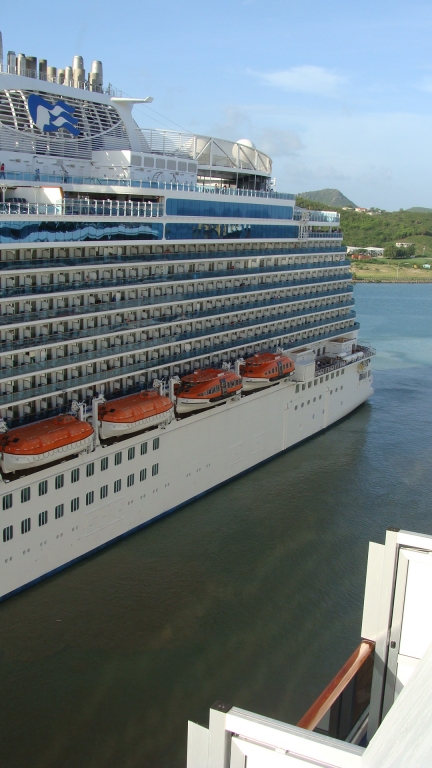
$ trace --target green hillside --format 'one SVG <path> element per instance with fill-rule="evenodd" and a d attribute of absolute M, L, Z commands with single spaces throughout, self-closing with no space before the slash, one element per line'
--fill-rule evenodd
<path fill-rule="evenodd" d="M 341 228 L 344 234 L 344 245 L 363 247 L 374 246 L 383 247 L 401 241 L 412 242 L 416 244 L 416 254 L 432 255 L 432 212 L 401 211 L 377 213 L 373 215 L 357 212 L 340 210 L 341 218 Z M 314 210 L 322 208 L 324 210 L 333 208 L 331 206 L 317 203 L 299 196 L 296 201 L 297 205 Z"/>
<path fill-rule="evenodd" d="M 348 206 L 356 208 L 356 205 L 345 196 L 337 189 L 330 189 L 325 189 L 300 193 L 301 198 L 306 198 L 314 202 L 326 205 L 332 207 L 340 208 Z"/>
<path fill-rule="evenodd" d="M 409 212 L 426 213 L 432 213 L 432 209 L 431 208 L 417 207 L 413 207 L 405 210 Z"/>

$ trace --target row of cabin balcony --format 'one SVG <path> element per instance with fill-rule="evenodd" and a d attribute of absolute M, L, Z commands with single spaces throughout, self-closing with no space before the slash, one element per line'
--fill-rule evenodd
<path fill-rule="evenodd" d="M 324 306 L 296 307 L 288 307 L 282 304 L 274 307 L 269 312 L 268 308 L 228 314 L 224 317 L 216 316 L 203 321 L 197 320 L 181 323 L 176 322 L 156 328 L 147 326 L 145 330 L 133 331 L 120 335 L 115 332 L 95 340 L 75 341 L 68 345 L 61 344 L 32 350 L 15 354 L 1 355 L 0 360 L 0 379 L 10 379 L 54 368 L 61 368 L 64 363 L 69 367 L 80 362 L 94 360 L 132 351 L 143 351 L 169 343 L 193 340 L 212 334 L 218 334 L 252 327 L 263 322 L 285 321 L 290 320 L 289 326 L 317 323 L 326 319 L 350 313 L 354 302 L 351 298 L 343 301 L 338 297 L 333 297 L 333 302 Z"/>
<path fill-rule="evenodd" d="M 298 283 L 280 280 L 276 282 L 239 289 L 233 295 L 232 288 L 204 293 L 189 294 L 181 301 L 179 295 L 156 297 L 147 301 L 144 309 L 142 300 L 131 300 L 117 303 L 116 310 L 112 312 L 112 304 L 99 308 L 100 312 L 95 313 L 92 308 L 78 307 L 70 308 L 66 311 L 62 310 L 38 310 L 34 306 L 34 311 L 21 314 L 19 322 L 7 315 L 0 318 L 7 335 L 13 334 L 19 338 L 29 337 L 32 327 L 34 335 L 47 335 L 46 321 L 58 316 L 61 323 L 53 323 L 60 329 L 70 323 L 75 331 L 85 328 L 91 329 L 109 324 L 109 317 L 114 325 L 124 322 L 135 322 L 144 318 L 178 315 L 192 311 L 206 311 L 202 308 L 212 307 L 209 303 L 212 298 L 215 302 L 214 306 L 238 306 L 254 302 L 268 304 L 275 298 L 282 298 L 296 300 L 296 297 L 307 293 L 325 296 L 335 290 L 349 290 L 351 286 L 348 276 L 329 277 L 326 281 L 309 280 Z"/>
<path fill-rule="evenodd" d="M 165 267 L 144 266 L 139 270 L 124 269 L 104 270 L 99 273 L 90 270 L 82 273 L 24 274 L 2 277 L 2 285 L 0 291 L 0 298 L 25 297 L 30 295 L 39 296 L 45 294 L 51 294 L 61 296 L 66 292 L 72 291 L 77 295 L 83 291 L 83 296 L 96 297 L 92 292 L 96 289 L 108 288 L 113 289 L 136 286 L 141 288 L 149 286 L 149 296 L 153 295 L 159 284 L 164 283 L 181 285 L 188 281 L 201 279 L 210 280 L 223 277 L 238 277 L 238 286 L 244 277 L 252 275 L 267 275 L 278 272 L 289 273 L 296 277 L 301 276 L 305 270 L 310 271 L 313 277 L 319 277 L 325 274 L 337 274 L 337 270 L 346 269 L 351 263 L 347 260 L 335 262 L 331 261 L 323 261 L 283 264 L 278 259 L 276 264 L 254 265 L 248 261 L 238 262 L 239 266 L 230 261 L 205 264 L 170 265 Z"/>
<path fill-rule="evenodd" d="M 194 254 L 184 254 L 174 259 L 174 254 L 166 255 L 162 263 L 147 258 L 131 261 L 122 260 L 120 264 L 112 263 L 95 264 L 78 262 L 79 269 L 68 264 L 66 270 L 64 265 L 56 265 L 51 262 L 46 266 L 32 263 L 20 264 L 14 268 L 9 264 L 7 269 L 0 271 L 0 286 L 4 288 L 21 284 L 36 285 L 63 283 L 73 283 L 85 280 L 110 279 L 117 277 L 134 279 L 138 276 L 158 275 L 189 272 L 212 271 L 216 269 L 233 269 L 272 266 L 296 266 L 300 265 L 349 263 L 345 253 L 332 254 L 325 251 L 318 254 L 310 254 L 282 255 L 265 252 L 265 255 L 258 256 L 253 252 L 239 252 L 234 259 L 232 252 L 220 253 L 205 260 L 199 260 Z"/>
<path fill-rule="evenodd" d="M 236 256 L 261 256 L 283 254 L 318 254 L 323 253 L 346 254 L 346 248 L 332 241 L 318 243 L 301 240 L 294 242 L 241 242 L 229 243 L 181 244 L 171 243 L 163 245 L 130 244 L 120 245 L 101 245 L 77 247 L 73 244 L 69 247 L 47 246 L 40 248 L 17 247 L 12 249 L 8 246 L 0 248 L 0 261 L 2 270 L 9 263 L 16 261 L 30 263 L 35 261 L 53 266 L 52 262 L 82 265 L 83 259 L 90 260 L 90 263 L 108 263 L 118 261 L 124 263 L 125 256 L 131 262 L 143 257 L 154 260 L 170 260 L 196 254 L 201 258 L 212 258 L 226 254 L 232 258 Z"/>
<path fill-rule="evenodd" d="M 304 291 L 304 286 L 316 286 L 323 292 L 328 291 L 335 282 L 349 284 L 351 277 L 349 272 L 340 271 L 333 275 L 326 274 L 317 277 L 297 276 L 293 279 L 285 273 L 243 280 L 237 287 L 232 281 L 221 281 L 204 283 L 189 284 L 175 291 L 172 286 L 156 289 L 151 297 L 148 289 L 137 291 L 117 291 L 114 296 L 102 293 L 100 299 L 90 302 L 88 294 L 79 295 L 75 294 L 65 297 L 29 300 L 13 303 L 3 302 L 1 306 L 3 312 L 0 316 L 0 326 L 8 326 L 21 327 L 29 323 L 54 318 L 67 318 L 71 316 L 98 316 L 114 309 L 135 309 L 143 306 L 162 305 L 170 305 L 213 298 L 243 296 L 251 293 L 291 287 L 293 295 Z"/>
<path fill-rule="evenodd" d="M 11 350 L 53 345 L 62 341 L 93 338 L 120 333 L 122 330 L 130 332 L 137 328 L 143 329 L 150 326 L 156 329 L 168 323 L 178 323 L 181 318 L 195 319 L 208 318 L 213 316 L 222 317 L 232 312 L 240 312 L 250 309 L 264 309 L 268 312 L 283 304 L 289 304 L 293 311 L 328 305 L 334 301 L 334 297 L 338 297 L 339 301 L 347 301 L 353 290 L 352 286 L 342 282 L 330 286 L 326 293 L 314 291 L 315 286 L 306 286 L 304 293 L 293 293 L 293 289 L 272 290 L 257 294 L 253 293 L 240 297 L 226 297 L 199 302 L 200 308 L 188 301 L 182 304 L 152 309 L 141 308 L 133 312 L 115 312 L 94 318 L 77 318 L 47 325 L 45 319 L 28 326 L 19 326 L 11 330 L 5 329 L 1 330 L 0 352 Z"/>
<path fill-rule="evenodd" d="M 253 328 L 218 334 L 211 338 L 196 339 L 182 344 L 175 343 L 147 352 L 128 353 L 122 356 L 109 357 L 95 362 L 87 362 L 82 365 L 67 367 L 50 372 L 46 371 L 27 378 L 20 378 L 13 381 L 4 381 L 0 383 L 0 407 L 15 403 L 28 401 L 43 396 L 55 394 L 58 390 L 63 391 L 94 385 L 100 386 L 104 381 L 121 377 L 126 377 L 138 372 L 148 371 L 172 364 L 177 364 L 181 360 L 189 361 L 210 354 L 214 351 L 240 349 L 244 352 L 258 340 L 272 340 L 281 343 L 286 336 L 287 344 L 295 344 L 296 339 L 319 338 L 328 334 L 358 327 L 355 321 L 355 313 L 350 311 L 347 316 L 338 314 L 333 318 L 314 322 L 292 325 L 285 322 L 268 322 L 257 325 Z"/>
<path fill-rule="evenodd" d="M 286 335 L 282 334 L 258 336 L 250 343 L 243 345 L 234 342 L 231 346 L 206 347 L 205 351 L 195 350 L 180 358 L 156 360 L 154 366 L 151 362 L 144 370 L 119 374 L 119 369 L 115 367 L 115 375 L 105 377 L 101 384 L 94 376 L 90 382 L 86 380 L 77 387 L 77 379 L 70 380 L 74 386 L 68 386 L 52 395 L 38 388 L 38 394 L 30 399 L 26 390 L 26 399 L 20 399 L 20 394 L 8 399 L 0 410 L 1 417 L 8 421 L 9 427 L 27 423 L 35 418 L 48 418 L 69 409 L 71 402 L 86 400 L 89 405 L 93 397 L 102 390 L 107 398 L 117 397 L 151 387 L 154 380 L 175 375 L 184 375 L 199 367 L 219 367 L 224 363 L 234 363 L 237 358 L 282 347 L 287 350 L 308 344 L 320 344 L 342 332 L 346 335 L 356 335 L 360 326 L 348 318 L 344 321 L 316 329 L 309 328 L 294 334 Z"/>

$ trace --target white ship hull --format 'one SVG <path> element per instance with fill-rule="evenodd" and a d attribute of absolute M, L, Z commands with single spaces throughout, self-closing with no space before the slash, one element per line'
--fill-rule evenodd
<path fill-rule="evenodd" d="M 231 399 L 220 406 L 170 423 L 166 428 L 158 427 L 150 432 L 134 436 L 108 447 L 99 447 L 88 455 L 71 459 L 9 483 L 2 483 L 2 494 L 13 494 L 13 507 L 2 512 L 3 526 L 14 525 L 14 536 L 2 550 L 0 600 L 143 526 L 319 432 L 345 416 L 363 403 L 373 393 L 371 371 L 367 376 L 357 363 L 352 363 L 341 370 L 304 384 L 286 381 L 239 399 Z M 22 536 L 19 524 L 32 513 L 32 529 Z M 27 505 L 20 502 L 22 488 L 31 486 L 31 503 Z M 38 497 L 38 483 L 45 478 L 48 482 L 47 494 Z M 37 526 L 38 514 L 48 511 L 49 525 Z M 64 487 L 55 490 L 55 476 L 64 473 Z M 80 467 L 80 482 L 71 483 L 71 471 Z M 55 520 L 55 507 L 64 503 L 64 515 Z M 87 478 L 86 465 L 94 461 L 94 474 Z M 115 465 L 114 454 L 122 451 L 122 464 Z M 108 457 L 108 471 L 101 471 L 101 459 Z M 100 489 L 108 485 L 108 496 L 102 501 Z M 79 498 L 79 509 L 71 511 L 72 500 Z M 121 491 L 114 493 L 114 483 L 121 479 Z M 142 456 L 140 446 L 147 442 L 147 452 Z M 94 501 L 87 506 L 86 500 L 93 491 Z M 128 460 L 129 449 L 135 447 L 134 457 Z M 147 477 L 140 482 L 140 474 L 145 468 Z M 128 484 L 128 479 L 133 475 L 133 485 Z"/>

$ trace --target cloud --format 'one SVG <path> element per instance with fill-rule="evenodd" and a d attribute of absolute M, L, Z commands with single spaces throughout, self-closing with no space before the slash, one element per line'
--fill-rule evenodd
<path fill-rule="evenodd" d="M 253 73 L 260 78 L 263 83 L 288 91 L 293 92 L 311 94 L 334 97 L 338 96 L 341 86 L 346 83 L 346 78 L 322 67 L 311 65 L 304 65 L 285 70 L 267 73 Z"/>
<path fill-rule="evenodd" d="M 264 152 L 272 157 L 281 157 L 294 154 L 305 147 L 304 146 L 298 134 L 290 130 L 266 128 L 260 131 L 257 138 L 257 146 Z"/>

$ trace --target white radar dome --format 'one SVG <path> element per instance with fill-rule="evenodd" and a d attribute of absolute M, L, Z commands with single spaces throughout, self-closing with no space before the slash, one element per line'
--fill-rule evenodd
<path fill-rule="evenodd" d="M 256 148 L 254 144 L 251 140 L 247 139 L 241 139 L 237 141 L 237 143 L 248 148 L 255 150 Z"/>

